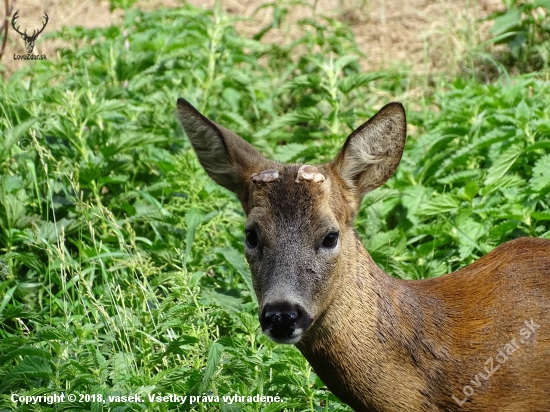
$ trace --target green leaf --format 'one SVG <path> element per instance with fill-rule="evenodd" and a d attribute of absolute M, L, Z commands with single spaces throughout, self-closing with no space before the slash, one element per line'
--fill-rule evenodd
<path fill-rule="evenodd" d="M 242 97 L 240 93 L 235 89 L 231 87 L 226 87 L 222 92 L 222 96 L 227 103 L 231 106 L 232 111 L 239 113 L 239 103 Z"/>
<path fill-rule="evenodd" d="M 350 75 L 345 77 L 339 84 L 340 91 L 346 94 L 365 85 L 366 84 L 384 77 L 384 74 L 380 72 L 374 72 L 370 73 L 354 73 Z"/>
<path fill-rule="evenodd" d="M 115 112 L 126 107 L 126 105 L 124 102 L 116 100 L 103 100 L 103 101 L 87 106 L 85 111 L 86 117 L 90 118 L 94 118 L 94 117 L 107 112 Z"/>
<path fill-rule="evenodd" d="M 496 182 L 504 176 L 516 161 L 523 151 L 522 146 L 518 145 L 512 145 L 498 156 L 493 165 L 489 169 L 485 181 L 484 180 L 485 185 L 490 185 Z"/>
<path fill-rule="evenodd" d="M 531 151 L 541 149 L 550 149 L 550 140 L 542 140 L 537 142 L 525 148 L 526 151 Z"/>
<path fill-rule="evenodd" d="M 74 340 L 75 336 L 68 332 L 64 330 L 58 328 L 50 327 L 46 327 L 38 331 L 38 338 L 42 341 L 50 341 L 59 340 L 65 342 L 70 342 Z"/>
<path fill-rule="evenodd" d="M 512 41 L 517 38 L 518 34 L 523 32 L 513 31 L 509 31 L 511 32 L 506 32 L 504 33 L 489 39 L 481 45 L 484 46 L 487 44 L 499 44 L 508 43 Z"/>
<path fill-rule="evenodd" d="M 509 10 L 504 14 L 496 18 L 490 32 L 493 35 L 499 35 L 509 31 L 520 26 L 521 24 L 521 12 L 519 8 L 514 8 Z"/>
<path fill-rule="evenodd" d="M 164 353 L 162 355 L 164 356 L 172 353 L 177 354 L 181 354 L 185 355 L 189 350 L 192 347 L 200 342 L 200 339 L 196 337 L 185 335 L 179 337 L 175 340 L 170 342 L 167 346 Z"/>
<path fill-rule="evenodd" d="M 135 363 L 134 354 L 126 352 L 117 352 L 112 356 L 110 364 L 112 367 L 109 374 L 111 378 L 115 382 L 120 384 L 128 381 L 131 377 L 134 372 L 134 367 Z"/>
<path fill-rule="evenodd" d="M 478 194 L 479 190 L 479 188 L 476 182 L 477 181 L 470 181 L 464 188 L 464 194 L 470 202 L 471 201 L 472 201 L 474 197 Z"/>
<path fill-rule="evenodd" d="M 0 366 L 4 365 L 7 362 L 15 358 L 20 357 L 28 356 L 41 357 L 46 359 L 51 360 L 52 356 L 50 353 L 42 349 L 29 346 L 22 346 L 24 347 L 17 348 L 11 351 L 4 355 L 0 356 Z"/>
<path fill-rule="evenodd" d="M 243 310 L 243 301 L 242 299 L 226 293 L 214 291 L 215 290 L 201 289 L 201 296 L 208 302 L 215 305 L 219 306 L 230 314 L 234 315 Z"/>
<path fill-rule="evenodd" d="M 435 176 L 438 177 L 445 175 L 448 171 L 463 165 L 471 158 L 473 153 L 477 153 L 484 148 L 513 137 L 517 132 L 517 127 L 503 126 L 490 131 L 481 137 L 475 139 L 469 144 L 460 149 L 455 152 L 449 153 L 442 151 L 441 152 L 445 159 L 435 172 Z"/>
<path fill-rule="evenodd" d="M 550 212 L 536 212 L 536 211 L 531 214 L 532 218 L 538 221 L 550 221 Z"/>
<path fill-rule="evenodd" d="M 286 126 L 293 126 L 300 123 L 309 122 L 318 123 L 324 118 L 324 114 L 318 107 L 306 107 L 308 108 L 299 109 L 293 112 L 290 112 L 283 115 L 276 119 L 267 126 L 254 134 L 254 138 L 261 138 L 266 136 L 278 129 L 284 128 Z"/>
<path fill-rule="evenodd" d="M 9 156 L 11 149 L 16 146 L 16 143 L 25 143 L 25 147 L 31 143 L 25 136 L 28 130 L 37 120 L 36 118 L 32 118 L 18 124 L 12 128 L 6 131 L 2 131 L 2 138 L 0 138 L 0 161 L 4 162 Z"/>
<path fill-rule="evenodd" d="M 4 315 L 6 319 L 10 319 L 10 317 L 9 316 L 5 316 L 4 311 L 7 305 L 13 297 L 13 296 L 15 292 L 18 287 L 18 283 L 16 285 L 10 288 L 5 294 L 0 305 L 0 321 L 1 323 L 4 319 Z"/>
<path fill-rule="evenodd" d="M 231 247 L 224 248 L 216 248 L 214 252 L 222 254 L 225 259 L 241 276 L 248 289 L 250 292 L 253 299 L 257 304 L 256 297 L 252 283 L 251 276 L 249 268 L 244 259 L 243 255 L 233 248 Z"/>
<path fill-rule="evenodd" d="M 482 252 L 478 240 L 487 233 L 488 229 L 486 226 L 465 215 L 462 215 L 456 218 L 456 225 L 459 243 L 459 251 L 460 259 L 463 260 L 469 257 L 475 249 Z"/>
<path fill-rule="evenodd" d="M 436 194 L 433 199 L 428 201 L 424 204 L 420 206 L 420 214 L 426 216 L 452 212 L 457 210 L 460 205 L 460 201 L 454 196 L 445 192 L 444 194 Z"/>
<path fill-rule="evenodd" d="M 14 193 L 21 189 L 23 185 L 23 180 L 20 176 L 15 176 L 5 175 L 0 178 L 0 182 L 5 193 Z"/>
<path fill-rule="evenodd" d="M 348 56 L 343 56 L 339 58 L 335 61 L 334 66 L 336 71 L 340 71 L 344 68 L 350 64 L 358 61 L 358 56 L 350 55 L 346 55 Z"/>
<path fill-rule="evenodd" d="M 386 232 L 378 232 L 368 240 L 366 246 L 373 259 L 381 266 L 385 268 L 389 262 L 388 260 L 388 256 L 400 255 L 404 250 L 406 243 L 402 241 L 405 240 L 403 234 L 397 229 Z"/>
<path fill-rule="evenodd" d="M 13 387 L 20 381 L 24 379 L 33 380 L 33 379 L 42 378 L 48 380 L 52 373 L 51 363 L 43 357 L 30 356 L 25 358 L 9 371 L 8 375 L 4 376 L 0 384 L 0 394 L 4 393 L 8 390 Z"/>
<path fill-rule="evenodd" d="M 41 377 L 48 378 L 52 372 L 51 363 L 43 356 L 38 357 L 36 356 L 29 356 L 20 362 L 11 370 L 10 375 L 22 375 L 29 378 L 32 377 Z"/>
<path fill-rule="evenodd" d="M 532 112 L 528 105 L 526 104 L 525 100 L 522 100 L 517 106 L 515 111 L 516 117 L 519 121 L 520 125 L 524 125 L 528 122 L 531 117 Z"/>
<path fill-rule="evenodd" d="M 290 143 L 285 145 L 279 146 L 275 149 L 274 160 L 285 163 L 287 163 L 291 161 L 300 155 L 307 147 L 306 145 L 297 143 Z"/>
<path fill-rule="evenodd" d="M 295 77 L 291 80 L 287 82 L 281 87 L 280 91 L 298 91 L 302 90 L 313 89 L 317 87 L 321 83 L 322 79 L 321 77 L 317 75 L 304 74 Z"/>
<path fill-rule="evenodd" d="M 414 225 L 418 225 L 420 222 L 419 216 L 419 211 L 422 207 L 431 194 L 431 190 L 421 185 L 416 185 L 414 186 L 410 186 L 404 189 L 402 195 L 402 204 L 406 207 L 407 211 L 407 217 Z M 379 190 L 371 192 L 372 193 L 377 193 Z"/>
<path fill-rule="evenodd" d="M 202 212 L 195 208 L 191 208 L 185 215 L 185 220 L 187 231 L 186 238 L 185 261 L 188 262 L 189 258 L 197 227 L 205 220 L 205 216 Z"/>
<path fill-rule="evenodd" d="M 224 347 L 220 344 L 215 342 L 211 344 L 208 355 L 206 368 L 205 369 L 204 376 L 200 387 L 198 393 L 204 393 L 212 377 L 217 369 L 220 362 L 221 355 L 224 349 Z"/>
<path fill-rule="evenodd" d="M 472 170 L 464 170 L 454 173 L 448 175 L 444 177 L 437 180 L 437 183 L 444 185 L 446 185 L 457 182 L 466 181 L 471 181 L 471 179 L 478 177 L 480 173 L 479 169 Z"/>
<path fill-rule="evenodd" d="M 550 185 L 550 154 L 546 154 L 548 155 L 543 156 L 536 162 L 532 172 L 532 176 L 529 182 L 530 187 L 535 191 L 540 191 Z"/>

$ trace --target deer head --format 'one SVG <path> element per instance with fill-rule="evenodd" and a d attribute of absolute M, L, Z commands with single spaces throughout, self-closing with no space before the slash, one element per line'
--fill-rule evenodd
<path fill-rule="evenodd" d="M 387 181 L 398 165 L 404 148 L 406 133 L 405 111 L 400 103 L 391 103 L 385 106 L 372 118 L 352 133 L 332 162 L 316 166 L 306 165 L 285 165 L 267 159 L 242 138 L 207 119 L 183 99 L 178 99 L 179 118 L 187 133 L 202 165 L 211 178 L 237 195 L 247 216 L 245 231 L 245 255 L 251 269 L 253 283 L 259 302 L 259 318 L 263 331 L 273 340 L 280 343 L 297 343 L 308 329 L 338 297 L 336 291 L 340 288 L 345 267 L 356 247 L 356 234 L 353 227 L 353 222 L 363 196 Z"/>
<path fill-rule="evenodd" d="M 34 46 L 39 33 L 40 35 L 48 23 L 49 19 L 48 15 L 45 12 L 43 27 L 39 30 L 34 30 L 32 35 L 27 35 L 27 29 L 23 32 L 19 31 L 19 26 L 17 27 L 15 26 L 19 11 L 16 11 L 12 19 L 12 26 L 16 32 L 20 34 L 24 41 L 26 49 L 29 54 L 33 52 Z"/>

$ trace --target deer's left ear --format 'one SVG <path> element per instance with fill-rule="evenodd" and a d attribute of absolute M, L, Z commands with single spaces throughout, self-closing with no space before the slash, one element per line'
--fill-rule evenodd
<path fill-rule="evenodd" d="M 359 202 L 365 194 L 384 184 L 393 174 L 401 159 L 406 139 L 406 116 L 402 104 L 395 102 L 386 105 L 374 116 L 354 131 L 347 139 L 343 147 L 331 163 L 332 168 L 354 191 Z"/>

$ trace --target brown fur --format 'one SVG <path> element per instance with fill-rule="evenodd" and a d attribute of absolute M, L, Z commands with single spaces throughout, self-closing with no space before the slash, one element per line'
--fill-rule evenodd
<path fill-rule="evenodd" d="M 522 238 L 504 244 L 466 268 L 442 277 L 418 281 L 404 281 L 387 276 L 373 261 L 360 242 L 353 228 L 353 222 L 363 195 L 384 183 L 399 164 L 405 141 L 405 114 L 400 104 L 390 104 L 352 134 L 332 163 L 316 166 L 326 180 L 321 182 L 295 180 L 301 165 L 284 165 L 267 160 L 236 135 L 209 121 L 181 98 L 178 102 L 179 116 L 203 166 L 213 179 L 237 194 L 248 217 L 246 230 L 258 234 L 258 247 L 245 247 L 260 308 L 279 302 L 289 302 L 303 309 L 311 321 L 303 331 L 298 328 L 296 345 L 331 391 L 357 411 L 550 411 L 550 240 Z M 252 183 L 251 175 L 273 168 L 280 174 L 276 181 Z M 337 247 L 323 247 L 324 237 L 336 230 L 339 234 Z"/>

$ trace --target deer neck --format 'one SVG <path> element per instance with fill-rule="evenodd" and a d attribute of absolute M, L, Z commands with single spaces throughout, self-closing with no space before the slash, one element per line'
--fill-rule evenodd
<path fill-rule="evenodd" d="M 438 332 L 432 329 L 442 320 L 433 318 L 433 314 L 439 312 L 436 307 L 426 312 L 416 291 L 411 288 L 407 282 L 395 279 L 384 273 L 374 262 L 361 243 L 357 239 L 355 255 L 344 263 L 340 283 L 336 287 L 334 302 L 319 317 L 296 345 L 328 388 L 342 400 L 358 411 L 412 410 L 419 411 L 438 410 L 431 409 L 429 397 L 437 387 L 447 384 L 445 376 L 438 368 L 438 362 L 442 362 L 448 357 L 447 349 Z M 429 302 L 431 306 L 438 302 Z"/>

